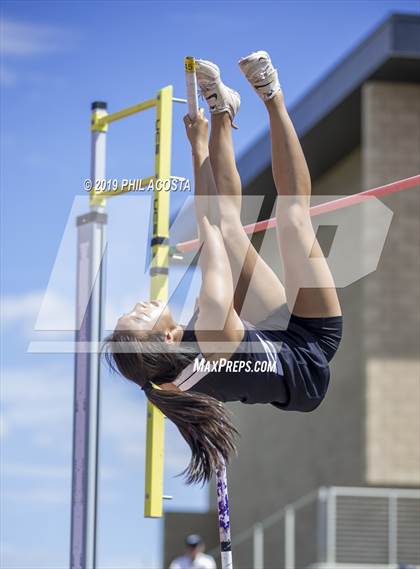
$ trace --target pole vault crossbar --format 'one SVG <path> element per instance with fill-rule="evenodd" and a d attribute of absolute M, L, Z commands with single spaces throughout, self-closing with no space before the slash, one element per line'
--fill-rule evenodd
<path fill-rule="evenodd" d="M 310 212 L 311 217 L 345 208 L 360 203 L 373 197 L 379 197 L 412 188 L 416 186 L 420 185 L 420 174 L 404 179 L 400 180 L 355 194 L 347 196 L 328 202 L 311 207 Z M 276 227 L 277 221 L 275 217 L 269 219 L 245 225 L 244 229 L 247 234 L 252 234 L 268 230 Z M 175 250 L 181 253 L 192 251 L 197 249 L 199 244 L 198 238 L 179 243 L 175 246 Z"/>
<path fill-rule="evenodd" d="M 102 300 L 105 278 L 104 260 L 106 246 L 105 233 L 107 218 L 105 211 L 107 198 L 129 192 L 122 189 L 104 192 L 94 187 L 90 193 L 89 212 L 77 218 L 77 262 L 75 360 L 74 385 L 72 480 L 70 547 L 70 569 L 96 569 L 97 522 L 100 386 L 100 356 L 98 348 L 101 342 L 102 326 Z M 155 174 L 141 180 L 144 187 L 154 180 L 171 178 L 171 145 L 173 104 L 187 101 L 172 96 L 172 85 L 159 90 L 157 97 L 108 115 L 106 103 L 96 102 L 92 104 L 91 126 L 92 136 L 91 169 L 91 183 L 106 179 L 106 136 L 109 124 L 151 108 L 156 108 L 155 133 Z M 158 409 L 148 403 L 147 421 L 144 516 L 149 517 L 162 517 L 163 478 L 164 417 Z M 169 192 L 153 190 L 153 232 L 151 238 L 150 298 L 167 301 L 168 289 L 169 227 Z M 92 350 L 79 349 L 79 342 L 90 343 Z"/>

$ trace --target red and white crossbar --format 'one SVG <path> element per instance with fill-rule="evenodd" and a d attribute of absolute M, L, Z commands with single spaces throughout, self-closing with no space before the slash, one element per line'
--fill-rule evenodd
<path fill-rule="evenodd" d="M 361 202 L 372 197 L 378 197 L 408 189 L 420 185 L 420 174 L 404 179 L 400 180 L 359 193 L 347 196 L 328 202 L 314 206 L 310 208 L 310 215 L 314 216 L 344 208 Z M 269 219 L 245 225 L 244 229 L 247 234 L 251 234 L 267 230 L 275 227 L 277 222 L 276 218 L 274 217 Z M 198 239 L 186 241 L 176 244 L 176 250 L 183 253 L 197 249 L 199 244 Z"/>

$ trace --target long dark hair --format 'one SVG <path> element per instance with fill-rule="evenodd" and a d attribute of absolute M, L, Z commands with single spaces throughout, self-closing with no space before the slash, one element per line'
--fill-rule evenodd
<path fill-rule="evenodd" d="M 170 382 L 197 356 L 197 352 L 166 342 L 164 334 L 147 332 L 141 335 L 125 330 L 116 330 L 104 340 L 104 355 L 111 369 L 145 389 L 145 393 L 150 402 L 162 411 L 162 413 L 174 423 L 189 446 L 192 454 L 189 465 L 181 474 L 185 475 L 187 484 L 208 482 L 215 471 L 221 466 L 221 459 L 228 463 L 230 458 L 236 451 L 235 439 L 239 434 L 223 404 L 216 399 L 207 395 L 192 391 L 185 392 L 152 388 L 150 383 L 159 384 Z"/>

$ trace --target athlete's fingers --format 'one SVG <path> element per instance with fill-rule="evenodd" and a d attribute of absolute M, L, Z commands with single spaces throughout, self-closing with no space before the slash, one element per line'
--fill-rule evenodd
<path fill-rule="evenodd" d="M 187 113 L 183 118 L 184 123 L 187 127 L 188 126 L 192 124 L 192 121 L 189 115 Z"/>

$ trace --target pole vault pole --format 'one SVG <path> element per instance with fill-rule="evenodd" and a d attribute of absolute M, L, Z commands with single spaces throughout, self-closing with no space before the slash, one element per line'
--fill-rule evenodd
<path fill-rule="evenodd" d="M 222 569 L 233 569 L 230 528 L 230 522 L 228 493 L 227 474 L 226 467 L 223 460 L 222 466 L 216 473 L 216 479 L 219 529 Z M 187 93 L 188 113 L 192 120 L 197 116 L 198 110 L 197 83 L 195 70 L 196 70 L 195 58 L 191 57 L 186 57 L 184 61 L 186 78 Z"/>
<path fill-rule="evenodd" d="M 104 200 L 91 203 L 89 212 L 77 218 L 77 259 L 75 359 L 73 428 L 72 488 L 71 505 L 70 569 L 96 569 L 97 510 L 98 462 L 98 439 L 100 391 L 99 344 L 101 336 L 103 272 L 103 257 L 105 249 L 105 227 L 107 219 L 104 210 Z M 106 125 L 97 127 L 96 120 L 107 115 L 106 103 L 96 102 L 92 104 L 92 133 L 91 182 L 94 186 L 97 180 L 105 179 Z"/>

